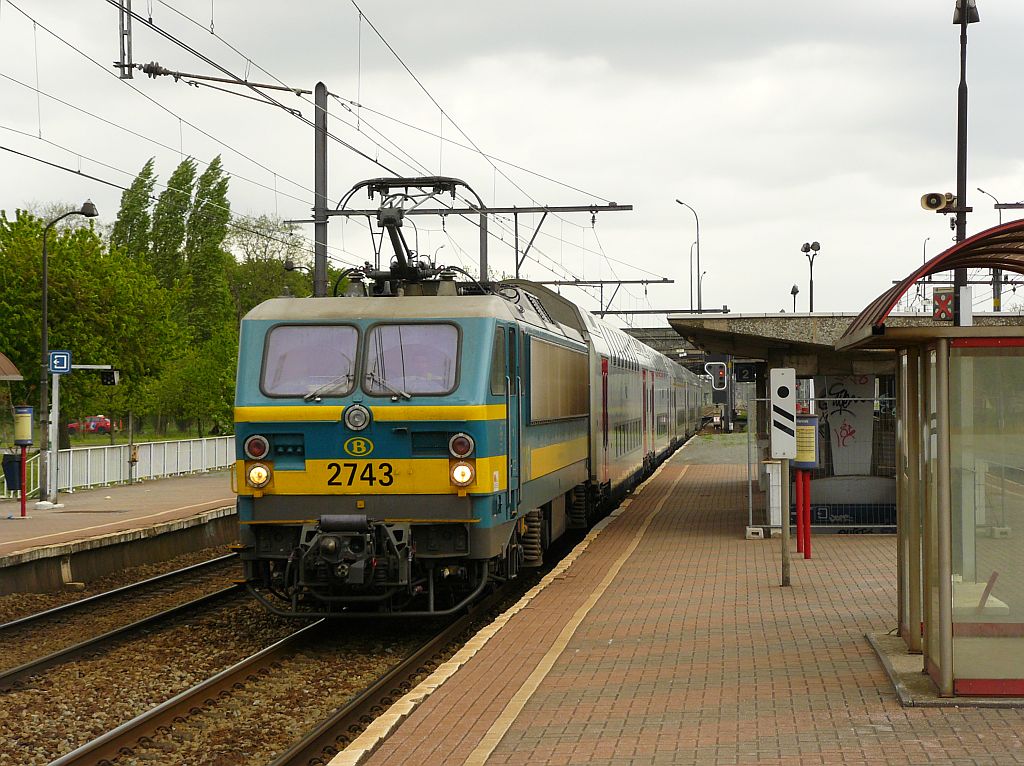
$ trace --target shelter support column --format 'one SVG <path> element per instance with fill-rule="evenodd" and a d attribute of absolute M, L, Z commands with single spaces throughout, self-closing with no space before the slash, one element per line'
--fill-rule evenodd
<path fill-rule="evenodd" d="M 947 338 L 940 338 L 937 343 L 936 367 L 937 461 L 937 515 L 938 611 L 939 623 L 938 628 L 939 692 L 942 697 L 953 697 L 952 595 L 951 525 L 952 521 L 950 467 L 949 362 L 949 344 Z"/>
<path fill-rule="evenodd" d="M 922 627 L 924 620 L 922 597 L 924 590 L 922 563 L 922 505 L 924 498 L 922 491 L 922 455 L 926 434 L 922 426 L 922 411 L 924 404 L 921 395 L 921 353 L 916 347 L 901 353 L 899 370 L 900 378 L 900 436 L 904 443 L 901 452 L 904 462 L 898 475 L 901 483 L 899 518 L 901 571 L 900 594 L 903 639 L 910 651 L 922 651 Z"/>

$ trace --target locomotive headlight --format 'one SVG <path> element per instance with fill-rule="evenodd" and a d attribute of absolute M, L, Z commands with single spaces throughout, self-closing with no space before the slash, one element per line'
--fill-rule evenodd
<path fill-rule="evenodd" d="M 456 458 L 466 458 L 473 452 L 475 445 L 473 438 L 469 435 L 465 433 L 457 433 L 450 438 L 449 443 L 449 450 L 452 456 Z"/>
<path fill-rule="evenodd" d="M 248 485 L 255 488 L 261 488 L 265 486 L 269 483 L 271 476 L 271 470 L 267 465 L 260 463 L 254 463 L 248 469 L 246 476 Z"/>
<path fill-rule="evenodd" d="M 451 482 L 457 486 L 463 487 L 467 486 L 473 482 L 475 477 L 475 470 L 472 464 L 465 462 L 457 462 L 450 468 Z"/>
<path fill-rule="evenodd" d="M 345 409 L 344 416 L 344 424 L 351 430 L 356 431 L 360 431 L 364 429 L 369 425 L 370 419 L 370 414 L 366 407 L 359 404 L 355 404 Z"/>
<path fill-rule="evenodd" d="M 321 539 L 320 546 L 321 548 L 326 554 L 331 555 L 337 551 L 339 542 L 337 537 L 328 536 Z"/>

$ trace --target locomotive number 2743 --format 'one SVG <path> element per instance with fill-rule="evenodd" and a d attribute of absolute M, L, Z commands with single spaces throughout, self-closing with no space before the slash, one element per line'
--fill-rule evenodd
<path fill-rule="evenodd" d="M 330 473 L 326 483 L 330 486 L 340 486 L 349 487 L 361 484 L 372 486 L 379 485 L 383 487 L 391 486 L 394 480 L 392 464 L 385 462 L 374 463 L 370 462 L 346 462 L 342 463 L 331 462 L 326 465 Z"/>

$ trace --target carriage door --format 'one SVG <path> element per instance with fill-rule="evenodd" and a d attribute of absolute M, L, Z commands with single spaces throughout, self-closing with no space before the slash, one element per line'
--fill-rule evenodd
<path fill-rule="evenodd" d="M 645 457 L 648 452 L 648 429 L 647 425 L 648 421 L 648 408 L 650 404 L 648 397 L 647 371 L 645 368 L 642 372 L 642 405 L 643 409 L 641 423 L 642 421 L 643 445 L 643 454 Z"/>
<path fill-rule="evenodd" d="M 520 495 L 522 407 L 522 386 L 520 350 L 520 334 L 515 327 L 509 327 L 508 334 L 506 378 L 507 476 L 509 514 L 514 515 L 517 511 Z"/>
<path fill-rule="evenodd" d="M 609 360 L 605 357 L 601 357 L 601 364 L 602 383 L 601 396 L 602 405 L 601 410 L 602 445 L 602 471 L 600 477 L 602 483 L 608 480 L 609 425 L 608 398 L 608 372 Z"/>

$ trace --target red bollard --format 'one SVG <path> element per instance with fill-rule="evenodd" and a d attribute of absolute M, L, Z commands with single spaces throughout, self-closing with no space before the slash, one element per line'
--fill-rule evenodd
<path fill-rule="evenodd" d="M 804 532 L 803 525 L 804 521 L 803 510 L 804 499 L 803 494 L 804 487 L 803 482 L 803 471 L 797 468 L 794 472 L 795 484 L 795 511 L 797 532 L 796 536 L 797 548 L 798 553 L 804 551 Z"/>
<path fill-rule="evenodd" d="M 805 538 L 803 547 L 804 559 L 811 559 L 811 475 L 809 471 L 803 471 L 803 478 L 805 485 L 802 495 L 805 507 L 805 518 L 803 527 Z"/>
<path fill-rule="evenodd" d="M 27 452 L 27 446 L 21 445 L 21 480 L 20 503 L 20 510 L 22 519 L 26 517 L 26 503 L 27 489 L 26 474 Z"/>

